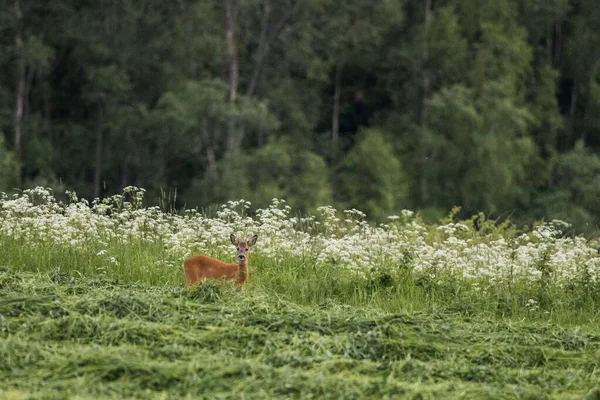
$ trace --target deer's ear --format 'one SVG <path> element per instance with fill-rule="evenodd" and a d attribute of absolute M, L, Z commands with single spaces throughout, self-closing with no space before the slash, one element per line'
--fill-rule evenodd
<path fill-rule="evenodd" d="M 238 242 L 238 240 L 234 234 L 233 233 L 230 235 L 230 239 L 232 244 L 237 246 Z"/>
<path fill-rule="evenodd" d="M 248 242 L 249 245 L 251 246 L 255 245 L 256 241 L 257 241 L 258 237 L 257 235 L 254 235 Z"/>

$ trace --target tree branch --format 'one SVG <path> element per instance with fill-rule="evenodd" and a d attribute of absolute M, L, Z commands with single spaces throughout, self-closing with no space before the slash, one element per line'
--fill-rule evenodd
<path fill-rule="evenodd" d="M 303 1 L 303 0 L 296 1 L 292 7 L 280 18 L 276 24 L 271 27 L 269 27 L 268 21 L 272 10 L 270 0 L 265 0 L 265 5 L 263 10 L 262 27 L 259 39 L 259 44 L 256 51 L 255 64 L 252 77 L 246 94 L 250 96 L 254 95 L 259 80 L 267 57 L 270 51 L 272 43 L 277 39 L 292 17 L 298 10 Z"/>

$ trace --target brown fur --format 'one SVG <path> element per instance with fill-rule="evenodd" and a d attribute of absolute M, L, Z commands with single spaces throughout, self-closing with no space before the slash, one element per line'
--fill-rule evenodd
<path fill-rule="evenodd" d="M 185 286 L 188 287 L 202 283 L 206 279 L 221 279 L 236 280 L 241 286 L 247 283 L 249 274 L 248 265 L 248 257 L 249 249 L 256 243 L 257 237 L 256 235 L 247 241 L 240 241 L 232 234 L 230 238 L 232 243 L 237 247 L 239 262 L 230 264 L 221 261 L 207 256 L 201 255 L 190 258 L 184 261 L 183 266 L 186 277 L 186 281 Z"/>

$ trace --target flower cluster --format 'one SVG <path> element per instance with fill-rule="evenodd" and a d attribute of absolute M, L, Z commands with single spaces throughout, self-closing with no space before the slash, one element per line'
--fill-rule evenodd
<path fill-rule="evenodd" d="M 450 275 L 467 280 L 484 279 L 491 282 L 551 280 L 559 285 L 568 284 L 576 279 L 597 282 L 600 277 L 600 258 L 597 250 L 581 237 L 565 237 L 562 233 L 565 223 L 558 221 L 542 224 L 526 232 L 514 230 L 503 232 L 499 229 L 476 230 L 466 222 L 447 222 L 440 225 L 425 224 L 414 212 L 404 210 L 388 219 L 388 223 L 375 226 L 367 223 L 365 214 L 358 210 L 338 211 L 328 206 L 319 208 L 315 215 L 304 217 L 291 217 L 292 210 L 283 200 L 275 199 L 269 207 L 251 212 L 251 204 L 244 200 L 228 202 L 220 207 L 214 216 L 203 215 L 195 210 L 187 210 L 178 214 L 162 212 L 158 207 L 142 207 L 143 189 L 128 187 L 123 194 L 90 203 L 67 191 L 66 202 L 58 201 L 50 190 L 38 187 L 12 196 L 0 196 L 0 238 L 24 245 L 38 243 L 67 247 L 73 251 L 92 252 L 95 256 L 106 258 L 108 265 L 118 265 L 120 261 L 110 251 L 115 246 L 123 246 L 151 244 L 165 250 L 161 260 L 169 266 L 179 266 L 184 258 L 203 251 L 226 255 L 231 253 L 229 235 L 233 232 L 243 237 L 258 233 L 260 242 L 255 251 L 266 259 L 281 260 L 287 257 L 301 257 L 317 265 L 330 264 L 367 279 L 375 273 L 396 274 L 406 270 L 434 279 Z"/>

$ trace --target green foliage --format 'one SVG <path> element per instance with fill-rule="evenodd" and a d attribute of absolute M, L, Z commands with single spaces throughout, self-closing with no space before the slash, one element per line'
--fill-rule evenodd
<path fill-rule="evenodd" d="M 191 204 L 194 196 L 198 196 L 202 203 L 212 204 L 225 201 L 232 198 L 242 198 L 250 201 L 259 207 L 265 207 L 275 198 L 289 199 L 289 205 L 303 212 L 314 211 L 319 205 L 331 203 L 331 192 L 327 167 L 323 158 L 311 152 L 302 149 L 288 141 L 273 141 L 259 149 L 248 153 L 243 152 L 230 154 L 219 163 L 215 174 L 208 173 L 191 186 L 188 197 Z"/>
<path fill-rule="evenodd" d="M 43 42 L 39 37 L 32 35 L 23 39 L 23 43 L 17 42 L 17 47 L 19 52 L 17 55 L 20 59 L 21 62 L 34 68 L 42 74 L 46 74 L 50 71 L 54 50 Z"/>
<path fill-rule="evenodd" d="M 358 141 L 348 153 L 342 162 L 338 174 L 338 183 L 336 187 L 336 197 L 338 202 L 346 208 L 353 208 L 363 210 L 370 217 L 382 222 L 388 216 L 398 212 L 406 202 L 408 195 L 408 180 L 401 163 L 392 150 L 389 140 L 382 132 L 372 129 L 364 131 Z"/>
<path fill-rule="evenodd" d="M 168 126 L 174 128 L 175 139 L 184 142 L 180 144 L 181 149 L 186 149 L 193 156 L 198 156 L 199 152 L 208 148 L 223 151 L 227 131 L 230 124 L 243 127 L 244 133 L 248 134 L 257 131 L 268 133 L 277 128 L 279 121 L 270 113 L 266 103 L 242 96 L 237 104 L 229 104 L 224 95 L 228 85 L 220 79 L 199 81 L 188 81 L 175 89 L 164 94 L 159 101 L 156 113 L 157 125 L 162 125 L 163 129 Z"/>
<path fill-rule="evenodd" d="M 94 107 L 103 107 L 118 106 L 119 99 L 126 95 L 131 89 L 131 84 L 126 71 L 114 64 L 98 67 L 92 67 L 88 69 L 86 78 L 87 84 L 84 89 L 84 94 L 83 99 L 87 101 Z"/>
<path fill-rule="evenodd" d="M 226 83 L 221 80 L 209 80 L 205 81 L 187 81 L 174 90 L 166 93 L 160 98 L 154 114 L 156 129 L 163 129 L 162 135 L 169 145 L 178 146 L 178 150 L 185 150 L 193 155 L 202 151 L 203 142 L 216 142 L 225 136 L 225 129 L 230 113 L 228 105 L 223 94 L 226 90 Z"/>
<path fill-rule="evenodd" d="M 441 215 L 456 204 L 469 211 L 513 213 L 517 222 L 529 223 L 541 216 L 543 199 L 562 198 L 561 207 L 595 215 L 587 200 L 579 203 L 580 190 L 556 175 L 555 167 L 581 140 L 592 155 L 600 149 L 600 62 L 600 8 L 596 0 L 534 0 L 518 3 L 511 0 L 387 1 L 349 0 L 271 0 L 235 1 L 230 42 L 225 31 L 225 3 L 218 1 L 77 2 L 61 0 L 50 2 L 16 2 L 0 10 L 0 131 L 4 133 L 7 164 L 19 166 L 15 180 L 11 172 L 1 173 L 25 188 L 38 184 L 74 188 L 87 198 L 112 194 L 129 185 L 147 187 L 150 201 L 160 202 L 165 193 L 171 193 L 176 208 L 186 204 L 207 208 L 243 193 L 265 205 L 270 197 L 283 197 L 300 210 L 312 210 L 335 199 L 335 206 L 347 207 L 365 204 L 371 218 L 380 219 L 407 205 L 426 214 Z M 367 190 L 360 172 L 374 178 L 381 174 L 341 163 L 361 164 L 357 157 L 372 154 L 354 145 L 363 141 L 363 131 L 384 131 L 387 144 L 402 164 L 400 193 L 392 194 L 397 183 L 392 178 L 375 178 L 385 187 Z M 229 182 L 259 164 L 264 172 L 249 184 Z M 332 197 L 329 181 L 332 177 L 341 194 Z M 227 96 L 235 88 L 235 102 Z M 265 171 L 266 162 L 276 166 Z"/>
<path fill-rule="evenodd" d="M 586 149 L 581 142 L 578 142 L 573 150 L 561 157 L 556 167 L 555 173 L 557 185 L 570 189 L 574 203 L 583 207 L 589 210 L 597 210 L 600 205 L 600 157 Z"/>
<path fill-rule="evenodd" d="M 591 234 L 597 233 L 598 226 L 600 226 L 600 171 L 600 155 L 590 152 L 580 140 L 572 151 L 558 157 L 552 172 L 552 191 L 543 194 L 536 199 L 536 203 L 541 209 L 538 215 L 545 216 L 550 219 L 555 218 L 570 221 L 577 227 L 584 232 Z"/>
<path fill-rule="evenodd" d="M 556 151 L 558 140 L 558 134 L 564 127 L 564 121 L 559 112 L 556 96 L 556 91 L 557 81 L 559 76 L 558 72 L 548 65 L 544 64 L 538 68 L 534 78 L 537 83 L 532 93 L 533 99 L 531 109 L 535 117 L 534 133 L 533 135 L 536 140 L 541 153 L 546 156 Z"/>
<path fill-rule="evenodd" d="M 589 96 L 587 108 L 590 114 L 588 121 L 588 127 L 590 131 L 589 135 L 586 135 L 586 140 L 595 145 L 597 141 L 594 132 L 600 132 L 600 62 L 596 66 L 596 74 L 590 78 Z"/>
<path fill-rule="evenodd" d="M 533 119 L 528 111 L 515 105 L 504 91 L 505 87 L 501 84 L 492 82 L 485 86 L 481 95 L 477 97 L 473 91 L 459 85 L 442 90 L 431 99 L 428 128 L 425 132 L 424 151 L 427 157 L 424 165 L 426 179 L 432 189 L 431 196 L 439 201 L 439 205 L 450 203 L 464 205 L 469 211 L 506 209 L 520 199 L 519 184 L 526 176 L 528 166 L 534 150 L 534 145 L 531 139 L 524 134 Z"/>
<path fill-rule="evenodd" d="M 4 139 L 4 135 L 0 131 L 0 191 L 4 191 L 7 192 L 13 188 L 14 188 L 17 183 L 19 172 L 19 164 L 15 155 L 6 148 Z"/>
<path fill-rule="evenodd" d="M 442 8 L 436 12 L 436 16 L 427 32 L 426 44 L 428 53 L 427 61 L 427 65 L 431 70 L 433 78 L 430 84 L 432 88 L 438 88 L 445 85 L 450 85 L 457 82 L 464 81 L 467 70 L 467 65 L 468 49 L 467 42 L 461 34 L 459 20 L 453 7 L 450 6 Z"/>

